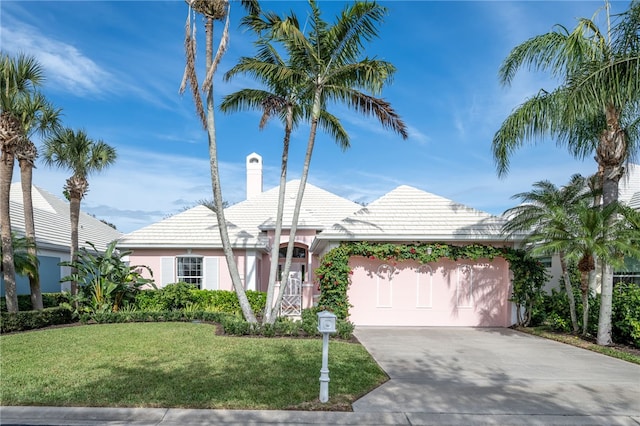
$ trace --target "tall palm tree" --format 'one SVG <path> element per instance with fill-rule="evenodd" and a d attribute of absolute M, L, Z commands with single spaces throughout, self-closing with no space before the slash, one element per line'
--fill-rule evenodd
<path fill-rule="evenodd" d="M 19 151 L 26 138 L 22 118 L 25 99 L 33 94 L 41 83 L 43 78 L 41 69 L 33 58 L 23 55 L 13 58 L 4 54 L 0 54 L 0 198 L 0 230 L 2 245 L 2 266 L 5 285 L 5 294 L 8 312 L 18 312 L 18 307 L 11 231 L 10 208 L 10 191 L 16 152 Z"/>
<path fill-rule="evenodd" d="M 49 138 L 45 140 L 43 157 L 46 165 L 69 169 L 73 174 L 66 182 L 64 188 L 65 194 L 70 202 L 71 240 L 70 258 L 72 263 L 76 261 L 79 247 L 78 237 L 80 205 L 89 188 L 88 177 L 92 173 L 101 171 L 115 162 L 117 154 L 114 148 L 102 141 L 95 141 L 89 138 L 85 131 L 81 130 L 64 129 L 56 132 Z M 73 295 L 77 294 L 77 283 L 71 281 L 71 291 Z M 76 273 L 72 269 L 72 274 Z"/>
<path fill-rule="evenodd" d="M 363 57 L 364 44 L 378 36 L 378 27 L 386 13 L 386 8 L 372 2 L 357 2 L 345 8 L 334 24 L 330 25 L 322 19 L 320 10 L 315 1 L 310 0 L 309 33 L 305 34 L 296 15 L 292 13 L 284 19 L 273 18 L 265 30 L 269 36 L 281 43 L 289 55 L 292 71 L 300 75 L 294 79 L 300 82 L 301 90 L 309 100 L 308 115 L 310 130 L 301 177 L 295 204 L 283 276 L 288 277 L 292 259 L 298 220 L 318 128 L 321 124 L 321 117 L 331 104 L 344 104 L 360 113 L 373 116 L 386 128 L 393 130 L 406 139 L 408 135 L 405 125 L 388 101 L 375 97 L 391 79 L 396 68 L 387 61 Z M 279 308 L 284 292 L 280 292 L 274 308 Z"/>
<path fill-rule="evenodd" d="M 572 327 L 575 334 L 579 329 L 576 312 L 576 306 L 568 268 L 566 248 L 562 246 L 558 247 L 554 244 L 558 238 L 567 239 L 573 219 L 573 208 L 579 202 L 586 199 L 590 196 L 583 177 L 575 174 L 568 185 L 558 188 L 548 180 L 536 182 L 532 191 L 516 194 L 511 198 L 519 199 L 521 204 L 505 211 L 504 215 L 509 219 L 503 227 L 503 232 L 509 235 L 525 233 L 524 243 L 530 247 L 533 255 L 558 255 L 560 262 L 565 291 L 568 297 Z"/>
<path fill-rule="evenodd" d="M 33 210 L 32 191 L 32 181 L 33 171 L 38 153 L 35 145 L 30 139 L 35 133 L 45 137 L 61 127 L 60 120 L 61 110 L 55 107 L 40 93 L 36 92 L 33 96 L 24 97 L 21 107 L 22 112 L 21 116 L 24 138 L 16 153 L 20 170 L 24 214 L 25 238 L 31 242 L 27 247 L 31 256 L 37 256 L 36 235 Z M 29 279 L 32 309 L 37 310 L 43 309 L 43 305 L 39 278 L 38 274 L 29 274 Z"/>
<path fill-rule="evenodd" d="M 508 170 L 510 156 L 517 148 L 542 136 L 549 136 L 557 140 L 558 145 L 566 146 L 573 155 L 582 158 L 595 153 L 600 175 L 604 207 L 618 199 L 618 183 L 624 172 L 624 164 L 637 153 L 640 121 L 637 113 L 640 108 L 640 1 L 632 0 L 627 11 L 618 16 L 616 25 L 602 32 L 593 20 L 581 18 L 572 32 L 559 25 L 551 32 L 531 38 L 513 49 L 502 64 L 499 74 L 503 85 L 509 85 L 520 68 L 547 71 L 561 82 L 553 91 L 542 90 L 515 109 L 498 130 L 493 139 L 493 152 L 499 175 L 504 175 Z M 603 280 L 600 316 L 598 331 L 598 343 L 604 345 L 611 344 L 611 313 L 612 275 L 608 272 Z M 610 22 L 609 2 L 605 1 L 607 22 Z"/>
<path fill-rule="evenodd" d="M 224 113 L 252 109 L 263 111 L 258 128 L 263 129 L 273 116 L 280 118 L 284 126 L 283 148 L 281 158 L 281 170 L 274 239 L 271 249 L 270 271 L 265 308 L 263 319 L 265 323 L 272 323 L 277 315 L 277 307 L 274 303 L 281 235 L 282 231 L 289 148 L 291 133 L 304 117 L 309 100 L 301 90 L 302 84 L 294 79 L 300 75 L 292 72 L 292 65 L 286 61 L 268 40 L 261 39 L 257 42 L 258 52 L 255 57 L 244 57 L 230 70 L 225 75 L 225 81 L 239 74 L 250 75 L 262 84 L 267 89 L 243 89 L 226 96 L 219 107 Z M 323 110 L 320 120 L 324 128 L 328 129 L 344 150 L 349 145 L 349 137 L 337 118 Z M 244 20 L 245 24 L 260 34 L 260 25 L 265 22 L 254 16 Z M 280 292 L 284 290 L 283 284 Z"/>
<path fill-rule="evenodd" d="M 223 200 L 219 173 L 215 122 L 213 100 L 213 78 L 222 57 L 226 50 L 229 37 L 229 12 L 230 4 L 228 0 L 185 0 L 189 7 L 186 25 L 185 40 L 186 62 L 184 75 L 180 88 L 180 93 L 185 92 L 187 85 L 191 88 L 197 115 L 207 133 L 208 139 L 213 198 L 215 205 L 215 211 L 224 252 L 233 285 L 239 301 L 245 320 L 252 323 L 257 322 L 246 295 L 231 246 L 224 214 Z M 205 21 L 206 53 L 206 75 L 203 81 L 202 88 L 203 95 L 200 92 L 200 85 L 196 71 L 196 23 L 191 20 L 192 12 L 201 14 Z M 213 55 L 214 27 L 214 21 L 221 21 L 225 23 L 215 56 Z M 241 4 L 252 14 L 259 14 L 259 8 L 257 0 L 241 0 Z M 206 99 L 204 103 L 202 97 Z"/>

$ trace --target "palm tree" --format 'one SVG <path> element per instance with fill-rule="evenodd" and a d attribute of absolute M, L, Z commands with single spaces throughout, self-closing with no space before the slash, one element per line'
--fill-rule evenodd
<path fill-rule="evenodd" d="M 41 69 L 33 58 L 23 55 L 13 58 L 4 54 L 0 54 L 0 148 L 1 152 L 0 161 L 0 222 L 2 246 L 2 266 L 6 292 L 7 308 L 9 312 L 18 312 L 18 307 L 11 232 L 10 209 L 10 191 L 16 152 L 20 151 L 21 144 L 25 143 L 26 137 L 22 119 L 25 100 L 35 92 L 35 88 L 41 84 L 43 78 Z"/>
<path fill-rule="evenodd" d="M 509 235 L 525 233 L 524 243 L 530 246 L 533 255 L 558 255 L 560 262 L 565 291 L 568 297 L 572 327 L 574 334 L 578 332 L 578 324 L 576 312 L 576 306 L 568 268 L 566 248 L 562 246 L 558 247 L 554 244 L 560 238 L 566 241 L 573 219 L 572 209 L 580 201 L 590 196 L 583 177 L 575 174 L 568 185 L 558 188 L 548 180 L 536 182 L 532 191 L 516 194 L 511 198 L 520 200 L 521 204 L 505 211 L 504 215 L 509 219 L 503 227 L 503 232 Z"/>
<path fill-rule="evenodd" d="M 504 175 L 508 170 L 510 155 L 521 146 L 543 136 L 550 136 L 558 141 L 558 145 L 566 146 L 574 156 L 582 158 L 595 153 L 603 194 L 603 206 L 609 205 L 618 199 L 618 183 L 624 172 L 624 164 L 637 153 L 640 121 L 637 113 L 640 105 L 640 1 L 633 0 L 626 12 L 618 16 L 617 24 L 603 33 L 593 20 L 582 18 L 572 32 L 559 25 L 551 32 L 531 38 L 512 50 L 503 63 L 499 72 L 502 83 L 507 86 L 521 67 L 547 71 L 562 82 L 552 91 L 542 90 L 515 109 L 498 130 L 493 139 L 493 152 L 499 175 Z M 608 272 L 603 280 L 600 316 L 598 331 L 598 343 L 604 345 L 611 344 L 611 313 L 612 275 Z M 606 1 L 607 22 L 610 22 L 608 1 Z"/>
<path fill-rule="evenodd" d="M 51 133 L 60 129 L 60 116 L 61 110 L 56 108 L 39 93 L 23 98 L 21 119 L 25 137 L 16 153 L 20 170 L 23 201 L 25 232 L 25 238 L 32 242 L 26 247 L 32 256 L 37 256 L 36 236 L 33 212 L 32 189 L 32 182 L 33 170 L 37 156 L 37 148 L 30 138 L 35 133 L 45 137 Z M 37 311 L 43 309 L 43 304 L 38 273 L 29 277 L 32 308 Z"/>
<path fill-rule="evenodd" d="M 264 29 L 270 37 L 281 43 L 290 57 L 291 71 L 298 75 L 293 78 L 300 83 L 299 89 L 309 101 L 307 109 L 310 130 L 302 173 L 295 204 L 283 275 L 287 277 L 290 269 L 298 220 L 318 128 L 322 125 L 321 116 L 331 104 L 343 103 L 361 113 L 373 116 L 385 127 L 397 132 L 404 138 L 408 137 L 406 126 L 388 102 L 383 99 L 375 97 L 392 78 L 395 68 L 391 63 L 377 59 L 361 58 L 364 44 L 379 35 L 377 25 L 382 22 L 387 9 L 375 3 L 359 1 L 345 8 L 334 24 L 330 25 L 322 19 L 320 11 L 315 1 L 310 0 L 311 13 L 309 19 L 310 32 L 307 36 L 300 27 L 298 17 L 292 13 L 283 20 L 273 16 Z M 279 307 L 284 292 L 280 292 L 275 308 Z"/>
<path fill-rule="evenodd" d="M 14 256 L 14 266 L 16 274 L 29 277 L 35 276 L 37 278 L 39 275 L 39 260 L 37 256 L 33 254 L 31 248 L 36 246 L 33 242 L 27 238 L 18 236 L 16 233 L 12 233 L 12 244 Z M 2 252 L 0 246 L 0 256 Z"/>
<path fill-rule="evenodd" d="M 595 258 L 599 259 L 605 264 L 619 267 L 624 265 L 624 256 L 640 257 L 640 246 L 638 246 L 638 233 L 621 213 L 622 209 L 616 201 L 602 208 L 583 201 L 578 203 L 574 207 L 574 217 L 569 232 L 564 239 L 559 239 L 556 244 L 565 248 L 568 258 L 577 262 L 577 266 L 581 276 L 581 287 L 583 310 L 583 335 L 588 334 L 589 306 L 590 286 L 589 281 L 591 272 L 596 269 Z"/>
<path fill-rule="evenodd" d="M 210 165 L 213 195 L 216 216 L 224 252 L 233 285 L 238 298 L 245 319 L 253 324 L 257 322 L 246 295 L 232 250 L 225 219 L 217 155 L 217 147 L 213 101 L 213 77 L 220 61 L 226 50 L 229 37 L 229 12 L 230 4 L 228 0 L 185 0 L 189 7 L 186 25 L 185 41 L 186 59 L 185 73 L 180 87 L 180 94 L 190 85 L 196 109 L 196 113 L 208 135 Z M 192 11 L 203 15 L 205 22 L 206 44 L 206 75 L 202 85 L 202 90 L 206 100 L 206 113 L 202 98 L 195 65 L 196 52 L 195 25 L 191 20 Z M 214 21 L 223 21 L 225 24 L 215 56 L 213 55 Z M 259 14 L 259 8 L 257 0 L 241 0 L 242 5 L 252 14 Z"/>
<path fill-rule="evenodd" d="M 48 166 L 54 166 L 71 170 L 73 174 L 66 182 L 64 188 L 65 194 L 70 202 L 71 240 L 70 258 L 72 263 L 76 261 L 79 247 L 78 235 L 80 207 L 81 201 L 88 191 L 89 184 L 87 178 L 92 173 L 101 171 L 116 161 L 116 149 L 102 141 L 95 141 L 89 138 L 84 130 L 75 131 L 71 129 L 64 129 L 55 132 L 53 136 L 45 140 L 43 157 L 45 162 Z M 77 295 L 77 282 L 71 281 L 71 291 L 72 295 Z"/>
<path fill-rule="evenodd" d="M 242 57 L 239 63 L 225 74 L 225 81 L 239 74 L 251 75 L 268 89 L 243 89 L 226 96 L 220 106 L 223 112 L 231 112 L 252 109 L 263 111 L 258 128 L 263 129 L 274 115 L 282 120 L 284 127 L 283 148 L 281 158 L 281 170 L 274 240 L 271 249 L 271 261 L 266 303 L 263 319 L 265 323 L 272 323 L 277 316 L 278 307 L 274 305 L 274 301 L 279 255 L 280 240 L 282 231 L 289 148 L 291 133 L 304 117 L 309 101 L 301 90 L 301 84 L 294 78 L 300 75 L 292 72 L 292 65 L 286 61 L 268 40 L 261 39 L 257 42 L 258 54 L 254 57 Z M 320 118 L 323 127 L 329 129 L 343 149 L 347 148 L 349 143 L 348 136 L 337 118 L 324 110 Z M 261 25 L 266 23 L 253 15 L 243 21 L 259 34 Z"/>

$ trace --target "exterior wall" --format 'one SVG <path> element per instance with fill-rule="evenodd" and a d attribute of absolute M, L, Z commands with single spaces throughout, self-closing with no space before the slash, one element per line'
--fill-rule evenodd
<path fill-rule="evenodd" d="M 354 256 L 350 261 L 350 265 L 353 269 L 352 282 L 348 292 L 349 300 L 352 305 L 349 320 L 358 325 L 435 326 L 461 326 L 506 327 L 512 324 L 512 304 L 508 301 L 510 294 L 510 285 L 508 263 L 503 259 L 497 258 L 492 261 L 484 259 L 477 261 L 457 261 L 445 260 L 425 265 L 410 261 L 393 264 Z"/>
<path fill-rule="evenodd" d="M 51 250 L 38 250 L 40 281 L 40 285 L 42 293 L 53 293 L 68 290 L 69 284 L 60 282 L 61 277 L 67 276 L 70 272 L 70 268 L 60 266 L 59 263 L 63 261 L 68 261 L 70 257 L 69 251 L 62 252 Z M 17 294 L 30 294 L 29 281 L 27 277 L 16 274 L 16 286 Z M 0 274 L 0 296 L 4 298 L 5 292 L 5 288 L 2 274 Z"/>
<path fill-rule="evenodd" d="M 135 249 L 129 256 L 130 265 L 144 265 L 149 267 L 153 273 L 153 277 L 150 277 L 145 268 L 141 270 L 143 276 L 149 278 L 153 278 L 158 288 L 160 288 L 164 285 L 175 282 L 175 270 L 170 271 L 166 267 L 168 259 L 172 259 L 175 263 L 175 257 L 188 255 L 201 256 L 205 259 L 205 263 L 204 278 L 205 282 L 215 282 L 215 287 L 209 289 L 234 290 L 224 254 L 221 250 L 194 249 L 190 251 L 183 249 Z M 242 282 L 244 283 L 245 276 L 244 272 L 245 264 L 243 255 L 237 252 L 236 257 Z M 207 271 L 207 265 L 209 259 L 218 261 L 211 270 Z M 204 288 L 208 288 L 214 285 L 209 286 L 205 285 Z M 163 271 L 163 258 L 165 263 Z"/>
<path fill-rule="evenodd" d="M 61 275 L 61 267 L 59 266 L 60 258 L 56 257 L 46 256 L 39 255 L 40 288 L 42 293 L 56 293 L 61 291 L 61 285 L 60 281 Z M 28 277 L 16 274 L 16 285 L 17 295 L 30 294 L 30 289 Z M 3 278 L 0 274 L 0 296 L 5 297 L 5 287 Z"/>

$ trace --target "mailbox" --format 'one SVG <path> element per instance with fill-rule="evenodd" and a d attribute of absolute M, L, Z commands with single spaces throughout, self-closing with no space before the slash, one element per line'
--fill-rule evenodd
<path fill-rule="evenodd" d="M 330 312 L 325 310 L 317 313 L 318 321 L 318 331 L 321 333 L 336 333 L 336 315 Z"/>

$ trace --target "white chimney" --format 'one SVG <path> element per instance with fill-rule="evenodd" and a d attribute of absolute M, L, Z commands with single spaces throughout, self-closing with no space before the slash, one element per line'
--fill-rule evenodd
<path fill-rule="evenodd" d="M 249 199 L 263 192 L 262 162 L 262 157 L 256 153 L 252 153 L 246 157 L 246 198 Z"/>

